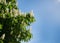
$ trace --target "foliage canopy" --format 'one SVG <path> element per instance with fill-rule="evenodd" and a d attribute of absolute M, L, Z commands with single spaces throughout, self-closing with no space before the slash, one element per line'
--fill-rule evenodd
<path fill-rule="evenodd" d="M 27 26 L 31 26 L 29 25 L 35 21 L 33 14 L 32 16 L 33 12 L 27 13 L 25 13 L 19 12 L 19 10 L 16 4 L 17 4 L 16 1 L 17 0 L 0 0 L 0 43 L 21 43 L 21 41 L 27 41 L 31 39 L 32 35 L 32 32 L 31 34 L 30 29 L 27 29 Z"/>

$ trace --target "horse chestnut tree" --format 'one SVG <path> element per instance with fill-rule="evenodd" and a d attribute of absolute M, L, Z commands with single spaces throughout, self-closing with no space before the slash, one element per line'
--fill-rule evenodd
<path fill-rule="evenodd" d="M 21 41 L 24 41 L 25 42 L 30 40 L 32 36 L 32 33 L 29 31 L 31 30 L 26 27 L 31 26 L 29 25 L 35 21 L 34 15 L 33 17 L 33 12 L 32 11 L 28 13 L 24 13 L 20 12 L 16 4 L 17 4 L 16 1 L 17 0 L 0 0 L 0 43 L 21 43 Z"/>

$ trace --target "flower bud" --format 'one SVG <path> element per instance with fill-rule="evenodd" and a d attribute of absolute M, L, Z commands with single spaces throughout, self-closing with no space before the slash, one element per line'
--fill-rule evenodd
<path fill-rule="evenodd" d="M 5 5 L 6 4 L 6 0 L 4 0 Z"/>
<path fill-rule="evenodd" d="M 34 16 L 33 10 L 30 11 L 30 16 Z"/>
<path fill-rule="evenodd" d="M 4 33 L 1 37 L 3 40 L 5 38 L 5 34 Z"/>

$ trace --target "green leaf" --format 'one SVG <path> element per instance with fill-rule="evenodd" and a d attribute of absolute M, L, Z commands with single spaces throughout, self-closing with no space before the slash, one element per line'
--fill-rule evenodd
<path fill-rule="evenodd" d="M 0 43 L 3 43 L 2 39 L 1 41 L 0 39 Z"/>
<path fill-rule="evenodd" d="M 0 29 L 2 29 L 3 25 L 1 23 L 0 25 Z"/>

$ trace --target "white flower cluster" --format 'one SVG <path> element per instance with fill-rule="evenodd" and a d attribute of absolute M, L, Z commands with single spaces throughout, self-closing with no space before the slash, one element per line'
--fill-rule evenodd
<path fill-rule="evenodd" d="M 28 13 L 21 12 L 21 10 L 16 9 L 12 9 L 14 10 L 12 11 L 15 17 L 19 15 L 22 15 L 26 17 L 26 14 Z"/>
<path fill-rule="evenodd" d="M 6 8 L 6 12 L 8 13 L 9 12 L 9 8 Z"/>
<path fill-rule="evenodd" d="M 13 11 L 12 11 L 15 17 L 19 15 L 21 15 L 21 11 L 20 13 L 18 9 L 13 9 Z"/>
<path fill-rule="evenodd" d="M 2 3 L 6 4 L 6 0 L 0 0 L 0 3 Z"/>
<path fill-rule="evenodd" d="M 1 37 L 2 41 L 5 37 L 5 34 L 4 33 Z"/>
<path fill-rule="evenodd" d="M 30 11 L 30 16 L 34 16 L 33 10 Z"/>

